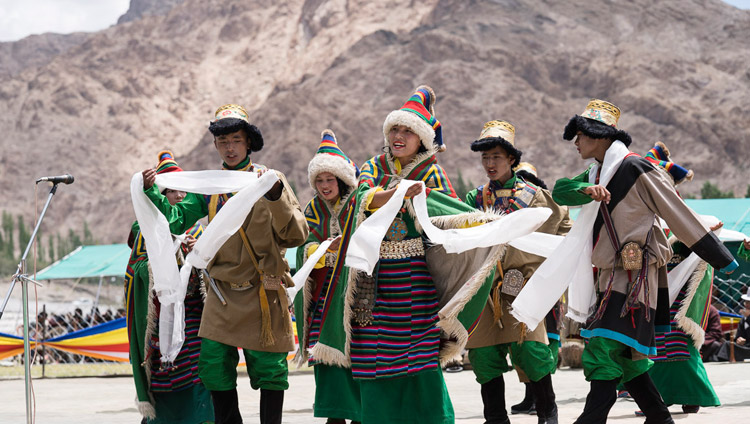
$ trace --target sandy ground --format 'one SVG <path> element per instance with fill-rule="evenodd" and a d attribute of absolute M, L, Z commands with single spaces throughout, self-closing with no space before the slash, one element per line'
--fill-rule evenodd
<path fill-rule="evenodd" d="M 140 418 L 133 404 L 134 394 L 133 384 L 130 377 L 41 379 L 33 382 L 36 399 L 36 423 L 114 423 L 138 423 Z M 708 374 L 722 403 L 722 407 L 702 409 L 698 414 L 684 415 L 678 405 L 670 408 L 677 423 L 744 423 L 750 413 L 750 362 L 733 364 L 723 363 L 707 364 Z M 480 424 L 484 422 L 479 387 L 470 370 L 457 373 L 446 373 L 445 377 L 455 410 L 457 424 Z M 325 419 L 312 418 L 312 406 L 315 388 L 313 375 L 308 372 L 293 372 L 290 376 L 290 389 L 286 392 L 283 423 L 324 423 Z M 561 369 L 553 376 L 561 423 L 572 423 L 583 408 L 588 387 L 580 370 Z M 0 395 L 4 411 L 0 418 L 0 423 L 25 423 L 24 380 L 11 380 L 0 380 Z M 238 385 L 241 411 L 246 423 L 258 423 L 259 393 L 250 389 L 246 376 L 240 376 Z M 619 399 L 610 413 L 610 423 L 642 423 L 645 419 L 634 416 L 637 405 L 629 399 Z M 508 405 L 518 402 L 523 396 L 523 387 L 514 374 L 506 374 L 507 397 Z M 513 415 L 512 422 L 518 424 L 537 423 L 537 417 Z"/>

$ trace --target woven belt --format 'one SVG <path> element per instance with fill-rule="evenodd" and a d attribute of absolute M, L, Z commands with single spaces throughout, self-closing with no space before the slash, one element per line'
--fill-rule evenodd
<path fill-rule="evenodd" d="M 387 259 L 400 259 L 417 256 L 425 256 L 424 244 L 421 238 L 413 238 L 399 241 L 388 241 L 386 240 L 381 243 L 380 252 L 380 258 Z"/>

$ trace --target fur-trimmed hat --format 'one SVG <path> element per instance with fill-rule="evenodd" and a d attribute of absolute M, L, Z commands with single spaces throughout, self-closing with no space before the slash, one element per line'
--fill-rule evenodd
<path fill-rule="evenodd" d="M 526 162 L 521 162 L 512 170 L 525 181 L 529 182 L 544 189 L 548 188 L 543 180 L 538 177 L 537 169 L 530 163 Z"/>
<path fill-rule="evenodd" d="M 693 171 L 684 168 L 671 161 L 669 150 L 663 142 L 658 141 L 653 148 L 649 150 L 645 157 L 645 159 L 667 171 L 673 179 L 675 186 L 683 182 L 692 180 L 694 175 Z"/>
<path fill-rule="evenodd" d="M 315 155 L 308 165 L 308 177 L 309 183 L 314 192 L 318 193 L 315 186 L 315 180 L 318 175 L 323 172 L 329 172 L 339 178 L 343 183 L 352 188 L 356 188 L 358 182 L 359 170 L 357 166 L 340 148 L 337 143 L 334 132 L 329 129 L 325 129 L 321 134 L 321 142 Z"/>
<path fill-rule="evenodd" d="M 432 88 L 425 85 L 420 85 L 401 108 L 393 111 L 389 113 L 384 122 L 383 131 L 385 138 L 385 147 L 389 146 L 388 139 L 388 134 L 393 126 L 399 125 L 403 125 L 409 128 L 418 135 L 423 146 L 429 151 L 436 148 L 440 152 L 445 151 L 446 147 L 443 142 L 442 137 L 442 129 L 441 124 L 435 116 L 434 106 L 436 102 L 436 96 Z"/>
<path fill-rule="evenodd" d="M 511 124 L 505 121 L 494 120 L 485 123 L 478 139 L 471 143 L 471 150 L 476 152 L 489 150 L 496 146 L 500 146 L 510 155 L 514 156 L 514 161 L 510 167 L 516 167 L 520 162 L 522 152 L 515 147 L 515 127 Z"/>
<path fill-rule="evenodd" d="M 606 101 L 595 99 L 591 99 L 587 105 L 584 111 L 581 115 L 576 115 L 569 121 L 564 130 L 563 138 L 566 140 L 571 140 L 576 136 L 579 131 L 589 137 L 596 139 L 601 139 L 620 140 L 628 147 L 631 143 L 631 138 L 627 132 L 617 129 L 617 124 L 621 113 L 619 108 L 613 104 Z"/>
<path fill-rule="evenodd" d="M 178 172 L 183 171 L 179 166 L 175 160 L 172 152 L 168 150 L 164 150 L 158 153 L 158 158 L 159 162 L 156 168 L 156 174 L 162 174 L 172 172 Z"/>
<path fill-rule="evenodd" d="M 262 149 L 263 145 L 263 138 L 259 129 L 255 126 L 249 123 L 248 115 L 246 111 L 242 106 L 234 104 L 227 104 L 217 109 L 214 119 L 209 123 L 209 130 L 215 137 L 232 133 L 244 129 L 248 136 L 250 151 L 254 152 Z"/>

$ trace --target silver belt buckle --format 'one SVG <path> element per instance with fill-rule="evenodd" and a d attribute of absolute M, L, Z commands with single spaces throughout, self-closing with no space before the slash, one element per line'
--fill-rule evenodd
<path fill-rule="evenodd" d="M 524 277 L 520 270 L 514 269 L 506 271 L 503 277 L 503 282 L 501 288 L 501 292 L 508 295 L 515 297 L 519 294 L 524 284 Z"/>

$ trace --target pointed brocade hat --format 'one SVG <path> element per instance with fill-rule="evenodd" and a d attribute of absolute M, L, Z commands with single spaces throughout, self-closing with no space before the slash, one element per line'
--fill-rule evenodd
<path fill-rule="evenodd" d="M 172 172 L 178 172 L 183 171 L 179 166 L 175 160 L 172 152 L 168 150 L 162 150 L 158 155 L 159 162 L 156 168 L 156 174 L 162 174 Z"/>
<path fill-rule="evenodd" d="M 653 148 L 649 150 L 644 158 L 653 164 L 662 168 L 668 172 L 673 179 L 675 184 L 676 185 L 686 181 L 692 180 L 694 172 L 672 162 L 670 158 L 670 153 L 664 142 L 658 141 Z"/>
<path fill-rule="evenodd" d="M 420 85 L 400 109 L 392 111 L 386 118 L 383 126 L 383 130 L 385 138 L 385 146 L 388 146 L 388 134 L 391 128 L 397 125 L 403 125 L 409 128 L 418 135 L 423 146 L 429 151 L 436 149 L 440 152 L 445 151 L 446 147 L 443 142 L 442 137 L 442 126 L 435 116 L 434 106 L 436 102 L 436 96 L 432 88 L 425 85 Z"/>
<path fill-rule="evenodd" d="M 515 160 L 510 166 L 514 167 L 518 165 L 522 156 L 522 152 L 516 148 L 515 141 L 515 128 L 510 122 L 496 120 L 492 120 L 484 124 L 483 128 L 478 139 L 471 143 L 471 150 L 476 152 L 489 150 L 496 146 L 500 146 L 503 149 L 510 155 L 514 156 Z"/>
<path fill-rule="evenodd" d="M 341 149 L 338 145 L 333 130 L 327 129 L 321 133 L 321 142 L 315 155 L 308 165 L 308 178 L 311 188 L 317 193 L 315 185 L 315 180 L 318 175 L 323 172 L 329 172 L 337 177 L 350 187 L 355 188 L 358 182 L 359 170 L 357 166 Z"/>

